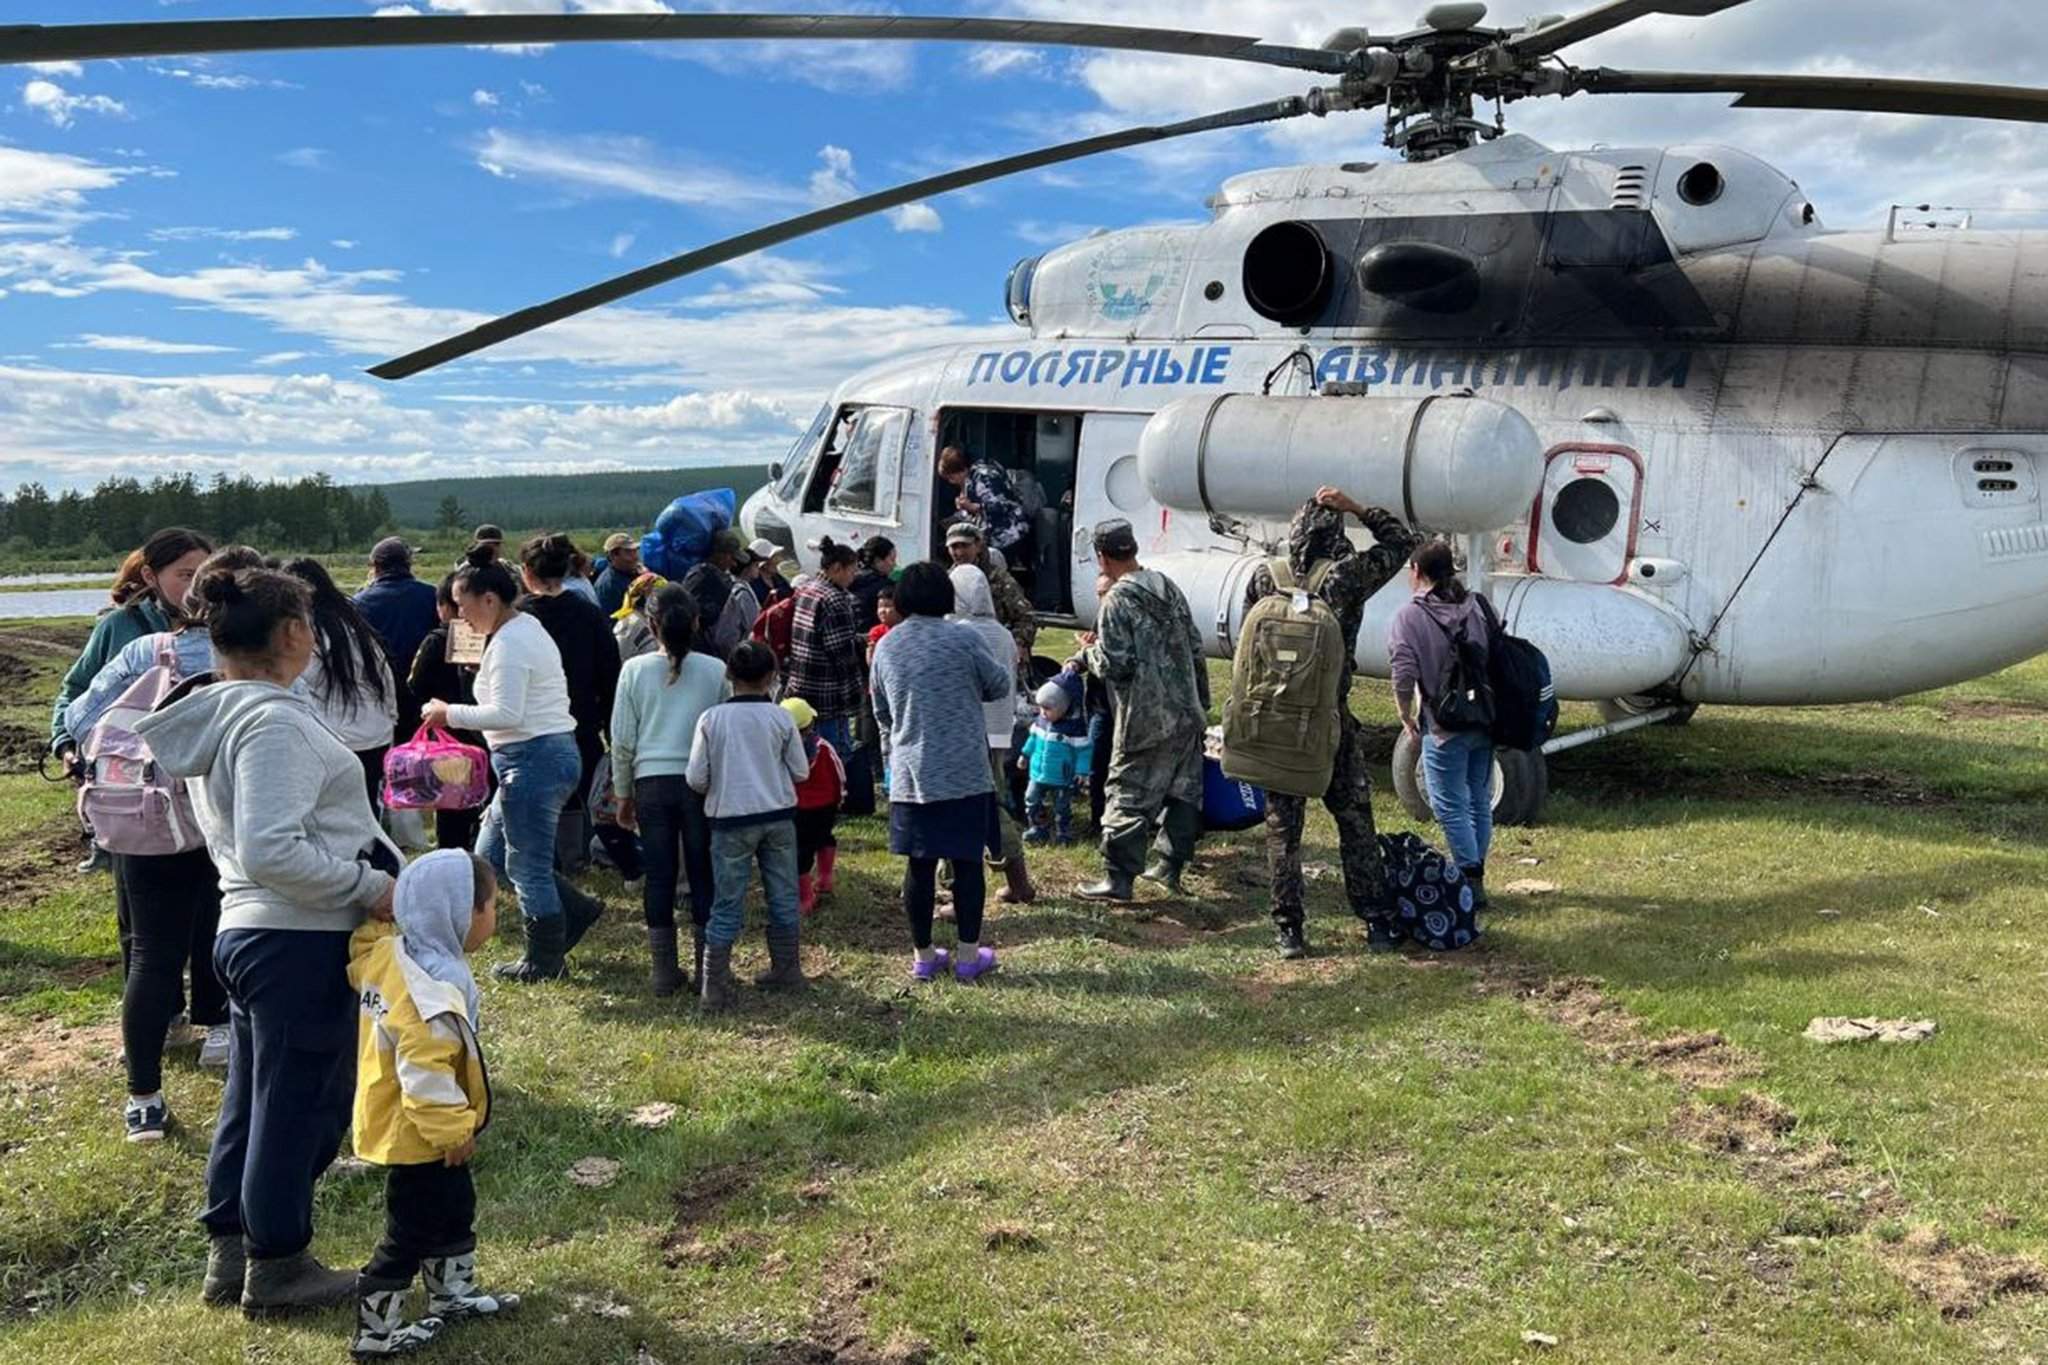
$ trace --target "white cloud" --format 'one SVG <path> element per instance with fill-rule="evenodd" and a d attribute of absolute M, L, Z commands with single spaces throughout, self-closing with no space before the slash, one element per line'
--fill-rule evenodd
<path fill-rule="evenodd" d="M 75 79 L 84 77 L 85 71 L 82 63 L 75 61 L 54 61 L 52 62 L 34 62 L 25 64 L 28 70 L 47 76 L 61 76 Z"/>
<path fill-rule="evenodd" d="M 738 211 L 801 206 L 807 201 L 800 191 L 776 181 L 665 152 L 641 137 L 597 135 L 567 137 L 524 133 L 495 128 L 488 130 L 477 146 L 477 163 L 487 171 L 504 178 L 532 178 L 590 193 L 635 195 L 680 204 Z"/>
<path fill-rule="evenodd" d="M 330 241 L 330 245 L 336 249 L 345 251 L 354 249 L 360 244 L 355 239 L 337 238 Z"/>
<path fill-rule="evenodd" d="M 153 65 L 149 68 L 158 75 L 187 82 L 200 89 L 240 92 L 255 89 L 300 89 L 294 83 L 276 79 L 260 78 L 242 74 L 229 74 L 197 67 Z"/>
<path fill-rule="evenodd" d="M 329 154 L 326 148 L 308 146 L 301 146 L 279 154 L 275 158 L 279 163 L 293 168 L 305 170 L 321 170 L 327 166 Z"/>
<path fill-rule="evenodd" d="M 936 233 L 942 231 L 943 223 L 939 214 L 926 203 L 914 202 L 888 210 L 886 216 L 895 230 L 900 233 Z"/>
<path fill-rule="evenodd" d="M 472 91 L 470 98 L 472 105 L 479 108 L 490 109 L 497 108 L 502 103 L 499 95 L 489 89 L 477 88 Z"/>
<path fill-rule="evenodd" d="M 0 211 L 39 213 L 80 209 L 87 193 L 111 188 L 133 172 L 128 168 L 111 168 L 71 155 L 30 150 L 0 145 Z"/>
<path fill-rule="evenodd" d="M 168 356 L 231 353 L 238 348 L 219 345 L 171 342 L 141 336 L 82 333 L 73 343 L 57 343 L 54 349 L 82 349 Z"/>
<path fill-rule="evenodd" d="M 295 228 L 283 227 L 268 227 L 252 229 L 232 229 L 187 226 L 154 229 L 148 234 L 153 240 L 164 241 L 218 240 L 232 242 L 286 242 L 294 240 L 298 234 Z"/>
<path fill-rule="evenodd" d="M 812 198 L 822 204 L 838 203 L 856 197 L 858 192 L 854 184 L 853 155 L 848 149 L 828 144 L 820 148 L 818 155 L 821 167 L 812 173 L 809 183 Z"/>
<path fill-rule="evenodd" d="M 25 107 L 45 117 L 56 127 L 67 128 L 73 124 L 79 114 L 84 113 L 112 117 L 125 117 L 128 109 L 120 102 L 104 95 L 73 95 L 54 82 L 44 79 L 32 79 L 22 87 L 22 99 Z"/>
<path fill-rule="evenodd" d="M 1030 245 L 1041 247 L 1052 247 L 1079 240 L 1103 230 L 1099 225 L 1062 221 L 1050 222 L 1024 218 L 1011 224 L 1013 235 Z"/>
<path fill-rule="evenodd" d="M 312 353 L 300 350 L 285 350 L 267 353 L 253 358 L 252 363 L 261 366 L 274 366 L 292 363 L 301 360 L 311 358 Z"/>
<path fill-rule="evenodd" d="M 635 234 L 628 232 L 622 232 L 614 236 L 609 245 L 608 254 L 614 259 L 622 259 L 630 251 L 636 240 Z"/>
<path fill-rule="evenodd" d="M 973 47 L 968 53 L 967 63 L 971 72 L 980 77 L 1012 76 L 1043 73 L 1047 66 L 1046 54 L 1039 49 L 1015 45 L 997 44 Z"/>

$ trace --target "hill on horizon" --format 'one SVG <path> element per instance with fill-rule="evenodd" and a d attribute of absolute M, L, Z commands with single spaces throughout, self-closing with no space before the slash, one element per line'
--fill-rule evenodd
<path fill-rule="evenodd" d="M 661 470 L 603 471 L 565 475 L 449 478 L 375 485 L 386 497 L 394 524 L 415 530 L 438 527 L 444 498 L 456 497 L 463 515 L 457 524 L 465 528 L 487 522 L 518 528 L 537 527 L 647 529 L 671 500 L 687 493 L 730 486 L 742 501 L 767 478 L 765 464 Z"/>

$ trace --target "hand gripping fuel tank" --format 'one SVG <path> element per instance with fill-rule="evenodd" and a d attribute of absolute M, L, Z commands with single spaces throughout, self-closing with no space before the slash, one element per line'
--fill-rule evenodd
<path fill-rule="evenodd" d="M 1525 416 L 1505 403 L 1467 395 L 1384 398 L 1271 397 L 1237 394 L 1177 400 L 1154 413 L 1141 434 L 1138 453 L 1141 475 L 1151 496 L 1163 506 L 1190 513 L 1285 517 L 1323 485 L 1337 486 L 1366 504 L 1382 505 L 1417 526 L 1445 532 L 1485 532 L 1526 519 L 1543 477 L 1543 441 Z"/>

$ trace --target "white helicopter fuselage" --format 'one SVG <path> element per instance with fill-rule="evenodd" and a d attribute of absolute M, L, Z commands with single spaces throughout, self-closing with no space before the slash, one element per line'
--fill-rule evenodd
<path fill-rule="evenodd" d="M 1042 611 L 1093 621 L 1092 527 L 1127 517 L 1152 563 L 1180 581 L 1219 657 L 1233 648 L 1249 571 L 1283 537 L 1288 512 L 1325 481 L 1462 540 L 1470 577 L 1490 590 L 1512 629 L 1545 648 L 1562 696 L 1772 705 L 1881 699 L 1968 679 L 2048 649 L 2048 525 L 2039 486 L 2048 455 L 2048 233 L 1823 231 L 1797 186 L 1754 157 L 1719 146 L 1559 153 L 1511 136 L 1434 163 L 1282 169 L 1232 179 L 1203 226 L 1102 233 L 1023 264 L 1012 276 L 1011 306 L 1029 337 L 915 357 L 848 379 L 742 519 L 815 564 L 814 540 L 888 535 L 907 560 L 933 552 L 954 491 L 934 476 L 936 449 L 948 439 L 1024 472 L 1046 492 L 1032 577 Z M 1375 598 L 1358 645 L 1363 669 L 1385 676 L 1387 623 L 1408 592 L 1398 579 Z"/>

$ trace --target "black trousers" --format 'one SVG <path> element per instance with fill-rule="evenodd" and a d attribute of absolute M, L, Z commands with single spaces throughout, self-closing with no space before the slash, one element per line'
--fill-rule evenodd
<path fill-rule="evenodd" d="M 691 921 L 698 930 L 708 923 L 714 896 L 710 825 L 704 811 L 704 797 L 690 788 L 681 775 L 638 778 L 634 785 L 644 863 L 643 912 L 648 927 L 674 927 L 679 868 L 688 874 Z"/>
<path fill-rule="evenodd" d="M 797 843 L 798 871 L 801 876 L 814 871 L 818 853 L 825 847 L 836 847 L 835 825 L 838 811 L 830 807 L 807 810 L 799 809 L 795 816 Z"/>
<path fill-rule="evenodd" d="M 185 853 L 158 856 L 119 854 L 111 855 L 126 972 L 122 1009 L 122 1029 L 130 1094 L 148 1095 L 160 1091 L 163 1054 L 168 1025 L 186 1002 L 184 983 L 189 967 L 191 1021 L 208 1027 L 228 1021 L 228 998 L 213 965 L 214 942 L 220 916 L 221 894 L 216 870 L 204 847 Z"/>
<path fill-rule="evenodd" d="M 366 789 L 373 812 L 380 814 L 384 811 L 382 791 L 385 758 L 391 746 L 387 745 L 377 748 L 355 751 L 364 772 Z"/>
<path fill-rule="evenodd" d="M 387 1167 L 385 1231 L 360 1276 L 377 1287 L 392 1289 L 408 1286 L 419 1272 L 422 1260 L 468 1254 L 475 1249 L 476 1194 L 469 1166 L 449 1167 L 439 1161 L 416 1165 L 402 1165 Z"/>
<path fill-rule="evenodd" d="M 200 1219 L 213 1235 L 241 1234 L 250 1255 L 260 1258 L 284 1257 L 301 1251 L 311 1242 L 314 1183 L 338 1152 L 349 1125 L 354 1086 L 358 1001 L 347 976 L 350 935 L 346 932 L 232 928 L 217 935 L 215 961 L 231 1000 L 232 1039 L 229 1069 L 207 1167 L 207 1206 Z"/>
<path fill-rule="evenodd" d="M 959 942 L 979 943 L 985 905 L 986 879 L 982 860 L 978 857 L 970 859 L 950 859 L 956 928 Z M 930 947 L 936 898 L 937 859 L 911 858 L 907 860 L 903 896 L 914 945 L 921 949 Z"/>

